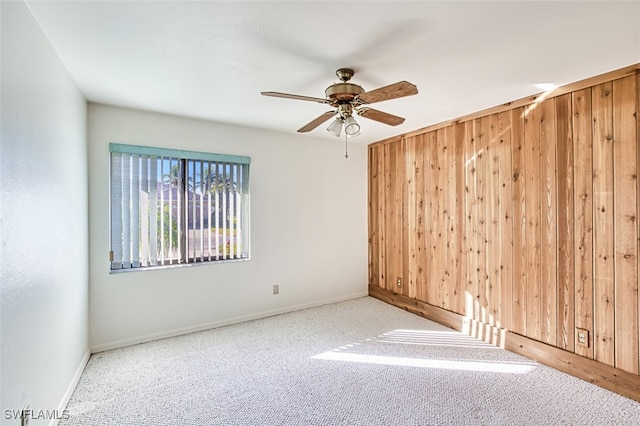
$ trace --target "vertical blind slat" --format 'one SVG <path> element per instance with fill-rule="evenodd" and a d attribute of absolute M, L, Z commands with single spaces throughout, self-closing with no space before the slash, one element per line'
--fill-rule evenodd
<path fill-rule="evenodd" d="M 235 165 L 231 164 L 229 166 L 229 218 L 230 232 L 229 258 L 235 258 L 236 250 L 237 245 L 233 243 L 237 237 L 237 230 L 235 218 L 236 218 L 235 209 L 235 201 L 236 195 L 233 186 L 236 177 L 235 172 Z"/>
<path fill-rule="evenodd" d="M 215 234 L 216 256 L 217 261 L 220 259 L 221 252 L 220 243 L 221 245 L 220 236 L 220 210 L 221 206 L 220 201 L 220 189 L 219 182 L 220 164 L 216 162 L 215 165 L 216 180 L 215 201 L 215 228 L 216 232 Z"/>
<path fill-rule="evenodd" d="M 181 238 L 183 230 L 182 228 L 182 224 L 181 203 L 183 187 L 183 170 L 181 161 L 176 160 L 177 174 L 176 190 L 177 198 L 176 205 L 177 203 L 177 208 L 175 213 L 177 221 L 177 238 L 178 236 L 177 247 L 178 263 L 182 263 L 183 256 L 182 247 L 182 238 Z"/>
<path fill-rule="evenodd" d="M 223 218 L 222 216 L 223 226 L 222 230 L 223 248 L 223 258 L 226 259 L 228 258 L 228 241 L 229 241 L 227 233 L 228 229 L 228 167 L 227 163 L 223 163 L 223 167 L 224 173 L 223 177 L 222 204 L 222 210 Z"/>
<path fill-rule="evenodd" d="M 112 154 L 111 161 L 111 198 L 110 202 L 111 206 L 111 248 L 112 256 L 111 269 L 122 269 L 122 160 L 122 154 Z"/>
<path fill-rule="evenodd" d="M 165 251 L 166 247 L 164 221 L 164 205 L 165 186 L 163 182 L 165 174 L 164 173 L 164 158 L 161 157 L 159 162 L 160 168 L 160 176 L 162 179 L 161 183 L 160 196 L 160 201 L 159 208 L 157 214 L 159 224 L 160 246 L 160 251 L 159 255 L 160 259 L 160 264 L 163 265 L 165 264 Z"/>
<path fill-rule="evenodd" d="M 212 259 L 212 250 L 211 243 L 212 245 L 211 234 L 211 230 L 212 226 L 211 221 L 211 203 L 212 181 L 212 175 L 213 171 L 211 162 L 207 162 L 207 182 L 206 186 L 207 190 L 207 211 L 209 212 L 207 218 L 207 228 L 208 256 L 208 260 L 211 261 Z"/>
<path fill-rule="evenodd" d="M 200 237 L 200 260 L 203 261 L 204 259 L 204 200 L 203 196 L 204 190 L 204 181 L 203 177 L 205 172 L 204 171 L 204 166 L 202 161 L 199 162 L 200 170 L 200 176 L 199 195 L 198 193 L 199 201 L 199 221 L 198 225 Z"/>
<path fill-rule="evenodd" d="M 140 266 L 140 257 L 139 234 L 140 222 L 139 224 L 140 206 L 139 198 L 140 192 L 140 157 L 136 155 L 131 155 L 131 205 L 130 228 L 131 252 L 131 267 L 136 268 Z"/>
<path fill-rule="evenodd" d="M 190 191 L 189 196 L 191 199 L 191 205 L 192 219 L 190 229 L 191 227 L 191 244 L 193 247 L 192 258 L 194 262 L 197 261 L 197 246 L 195 242 L 196 238 L 196 230 L 195 226 L 196 220 L 196 199 L 194 191 L 196 182 L 195 175 L 196 172 L 195 167 L 195 163 L 192 162 L 190 167 L 191 173 L 191 177 L 192 187 Z"/>
<path fill-rule="evenodd" d="M 242 209 L 243 227 L 244 231 L 242 237 L 242 253 L 244 258 L 248 258 L 249 254 L 249 165 L 242 164 L 242 168 L 241 185 L 242 203 Z"/>
<path fill-rule="evenodd" d="M 140 195 L 140 259 L 142 267 L 149 265 L 150 256 L 149 251 L 149 169 L 149 162 L 150 160 L 148 156 L 141 156 L 141 172 Z"/>
<path fill-rule="evenodd" d="M 241 204 L 241 194 L 239 191 L 240 185 L 236 183 L 236 206 L 235 210 L 236 218 L 236 227 L 237 231 L 236 236 L 236 258 L 242 258 L 241 253 L 241 245 L 240 243 L 242 235 L 242 227 Z M 236 182 L 240 182 L 241 176 L 241 172 L 242 166 L 238 165 L 235 165 L 236 171 Z"/>
<path fill-rule="evenodd" d="M 172 166 L 173 162 L 173 158 L 169 158 L 168 167 L 169 182 L 167 186 L 168 194 L 168 205 L 166 209 L 168 212 L 166 219 L 168 222 L 167 226 L 168 230 L 168 261 L 170 265 L 173 260 L 173 192 L 175 185 L 174 171 Z M 163 217 L 164 215 L 164 211 L 163 209 Z"/>
<path fill-rule="evenodd" d="M 123 155 L 122 170 L 122 198 L 121 202 L 122 208 L 122 260 L 123 268 L 131 268 L 131 250 L 130 229 L 131 225 L 130 221 L 131 207 L 130 203 L 131 185 L 131 155 Z"/>
<path fill-rule="evenodd" d="M 150 185 L 149 196 L 150 232 L 149 236 L 150 246 L 150 264 L 154 266 L 158 265 L 158 235 L 157 222 L 158 200 L 157 186 L 158 182 L 158 166 L 157 157 L 151 157 L 150 166 L 150 175 L 149 179 Z"/>

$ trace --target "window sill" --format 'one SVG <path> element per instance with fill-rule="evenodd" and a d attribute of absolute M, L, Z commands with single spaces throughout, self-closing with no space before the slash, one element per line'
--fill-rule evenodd
<path fill-rule="evenodd" d="M 148 267 L 128 268 L 109 270 L 109 274 L 117 274 L 133 272 L 138 272 L 159 270 L 170 269 L 183 268 L 197 266 L 212 265 L 232 263 L 238 263 L 250 261 L 252 257 L 247 257 L 249 258 L 237 259 L 220 260 L 214 261 L 209 261 L 186 263 L 177 264 L 169 265 L 161 265 Z"/>

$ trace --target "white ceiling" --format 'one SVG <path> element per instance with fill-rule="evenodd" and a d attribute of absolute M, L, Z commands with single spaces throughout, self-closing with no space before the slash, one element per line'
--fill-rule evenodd
<path fill-rule="evenodd" d="M 370 90 L 405 79 L 417 85 L 419 95 L 377 103 L 374 108 L 407 118 L 404 124 L 393 128 L 361 117 L 362 133 L 354 142 L 369 143 L 541 92 L 535 85 L 543 83 L 562 85 L 640 62 L 640 1 L 487 1 L 361 1 L 289 1 L 285 2 L 267 1 L 27 1 L 28 6 L 87 99 L 92 101 L 292 133 L 330 108 L 318 103 L 260 96 L 260 91 L 276 91 L 324 98 L 324 88 L 337 81 L 335 69 L 350 66 L 356 73 L 352 81 Z M 308 135 L 336 140 L 322 125 Z"/>

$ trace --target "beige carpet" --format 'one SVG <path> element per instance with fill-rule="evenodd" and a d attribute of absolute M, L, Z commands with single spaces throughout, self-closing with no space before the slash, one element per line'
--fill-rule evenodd
<path fill-rule="evenodd" d="M 68 406 L 70 417 L 59 425 L 451 425 L 640 425 L 640 404 L 594 385 L 467 336 L 369 297 L 358 299 L 92 355 Z"/>

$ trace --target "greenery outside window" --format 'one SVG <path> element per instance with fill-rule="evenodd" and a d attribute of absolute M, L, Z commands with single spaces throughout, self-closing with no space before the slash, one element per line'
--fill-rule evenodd
<path fill-rule="evenodd" d="M 110 266 L 112 270 L 147 268 L 151 267 L 231 260 L 249 259 L 249 157 L 117 144 L 109 144 L 111 165 L 110 172 Z"/>

